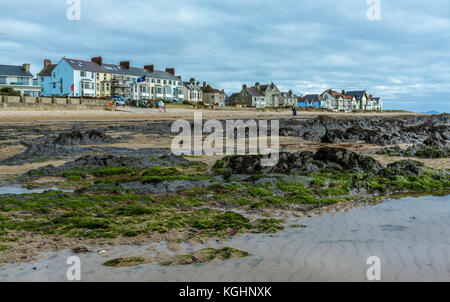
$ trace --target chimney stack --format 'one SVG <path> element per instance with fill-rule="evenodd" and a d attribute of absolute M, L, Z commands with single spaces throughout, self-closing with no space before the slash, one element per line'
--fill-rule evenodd
<path fill-rule="evenodd" d="M 171 74 L 174 75 L 175 75 L 175 69 L 173 68 L 166 68 L 166 72 Z"/>
<path fill-rule="evenodd" d="M 102 64 L 102 57 L 100 56 L 98 57 L 93 57 L 91 58 L 91 62 L 95 63 L 101 66 Z"/>
<path fill-rule="evenodd" d="M 129 70 L 130 68 L 130 61 L 121 61 L 120 64 L 121 67 L 126 69 Z"/>
<path fill-rule="evenodd" d="M 51 65 L 51 60 L 47 59 L 45 59 L 44 62 L 44 68 L 49 67 L 47 66 Z"/>
<path fill-rule="evenodd" d="M 206 88 L 206 82 L 203 82 L 203 88 Z"/>
<path fill-rule="evenodd" d="M 22 68 L 23 68 L 25 72 L 30 72 L 30 64 L 26 63 L 24 63 Z"/>
<path fill-rule="evenodd" d="M 145 65 L 144 68 L 146 70 L 149 72 L 153 73 L 154 71 L 154 66 L 153 64 L 151 65 Z"/>

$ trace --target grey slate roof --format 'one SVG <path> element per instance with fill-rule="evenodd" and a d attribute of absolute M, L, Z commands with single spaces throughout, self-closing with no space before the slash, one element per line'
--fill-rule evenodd
<path fill-rule="evenodd" d="M 303 96 L 305 97 L 299 98 L 299 101 L 304 102 L 306 101 L 311 102 L 319 102 L 320 100 L 319 95 L 317 94 L 311 94 L 307 95 Z"/>
<path fill-rule="evenodd" d="M 33 76 L 30 72 L 26 72 L 23 68 L 22 66 L 4 65 L 0 65 L 0 75 L 3 76 L 14 76 L 29 77 L 33 77 Z"/>
<path fill-rule="evenodd" d="M 365 90 L 361 91 L 349 91 L 345 93 L 345 95 L 355 97 L 359 100 L 363 97 L 366 92 Z"/>
<path fill-rule="evenodd" d="M 72 69 L 76 70 L 92 72 L 98 72 L 102 73 L 106 72 L 102 67 L 97 64 L 90 61 L 82 60 L 75 59 L 63 58 L 69 65 Z"/>
<path fill-rule="evenodd" d="M 246 89 L 248 90 L 247 91 L 253 96 L 263 96 L 259 90 L 255 87 L 250 87 Z"/>
<path fill-rule="evenodd" d="M 52 64 L 48 65 L 49 66 L 43 68 L 37 75 L 40 76 L 51 76 L 51 74 L 53 70 L 57 65 L 58 64 Z"/>
<path fill-rule="evenodd" d="M 156 70 L 152 73 L 144 69 L 145 68 L 130 67 L 130 69 L 126 69 L 119 65 L 113 64 L 102 64 L 101 66 L 95 63 L 90 61 L 81 60 L 65 58 L 63 59 L 75 70 L 86 71 L 91 72 L 106 73 L 119 74 L 139 77 L 146 76 L 152 78 L 157 78 L 170 80 L 174 80 L 178 81 L 179 79 L 175 76 L 167 72 L 163 71 Z"/>

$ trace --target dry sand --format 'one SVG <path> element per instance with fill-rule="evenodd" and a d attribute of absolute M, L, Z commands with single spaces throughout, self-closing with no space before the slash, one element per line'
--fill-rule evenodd
<path fill-rule="evenodd" d="M 183 119 L 193 119 L 194 112 L 202 112 L 203 118 L 214 119 L 236 119 L 255 118 L 259 119 L 282 118 L 291 118 L 292 114 L 290 110 L 285 109 L 262 111 L 241 109 L 201 109 L 169 108 L 166 113 L 153 109 L 146 109 L 128 108 L 121 108 L 114 111 L 90 110 L 77 111 L 73 110 L 59 111 L 0 111 L 0 123 L 26 123 L 60 121 L 113 121 L 136 120 L 160 120 Z M 320 115 L 341 116 L 379 116 L 414 115 L 414 113 L 402 112 L 384 112 L 362 113 L 343 113 L 321 112 L 306 112 L 300 111 L 296 118 L 302 118 Z"/>

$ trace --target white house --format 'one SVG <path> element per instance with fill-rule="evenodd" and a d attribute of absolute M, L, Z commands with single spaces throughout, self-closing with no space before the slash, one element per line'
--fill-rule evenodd
<path fill-rule="evenodd" d="M 33 76 L 30 72 L 30 64 L 23 64 L 22 66 L 8 65 L 0 65 L 0 88 L 7 87 L 12 87 L 15 91 L 20 93 L 20 95 L 31 96 L 39 96 L 42 89 L 42 87 L 35 84 L 33 80 Z"/>
<path fill-rule="evenodd" d="M 202 86 L 201 86 L 199 81 L 195 82 L 195 78 L 191 78 L 189 82 L 184 82 L 184 100 L 193 103 L 198 103 L 202 102 L 203 95 L 202 94 Z"/>

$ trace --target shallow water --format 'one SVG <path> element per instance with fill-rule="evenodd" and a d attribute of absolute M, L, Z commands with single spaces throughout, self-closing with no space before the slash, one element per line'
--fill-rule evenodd
<path fill-rule="evenodd" d="M 398 200 L 390 200 L 378 205 L 310 218 L 301 221 L 307 228 L 290 228 L 274 235 L 260 234 L 249 234 L 218 245 L 235 247 L 248 251 L 251 255 L 246 258 L 229 260 L 218 263 L 181 266 L 160 266 L 155 263 L 129 268 L 109 268 L 101 265 L 104 261 L 124 255 L 136 255 L 149 254 L 148 246 L 125 246 L 113 248 L 104 256 L 94 252 L 81 255 L 82 280 L 87 281 L 366 281 L 366 272 L 369 267 L 366 263 L 368 256 L 378 256 L 381 260 L 381 281 L 450 281 L 450 195 L 443 197 L 409 197 Z M 40 261 L 24 264 L 10 265 L 0 268 L 0 281 L 66 281 L 66 258 L 74 254 L 70 250 L 56 253 L 47 253 Z M 185 247 L 191 250 L 198 249 L 204 246 Z M 213 242 L 205 246 L 217 247 L 217 243 Z"/>
<path fill-rule="evenodd" d="M 44 188 L 28 189 L 23 187 L 19 185 L 9 185 L 7 186 L 0 186 L 0 195 L 5 194 L 19 194 L 38 193 L 42 193 L 46 191 L 51 191 L 60 190 L 66 192 L 70 192 L 74 190 L 63 190 L 56 187 L 48 188 Z"/>

